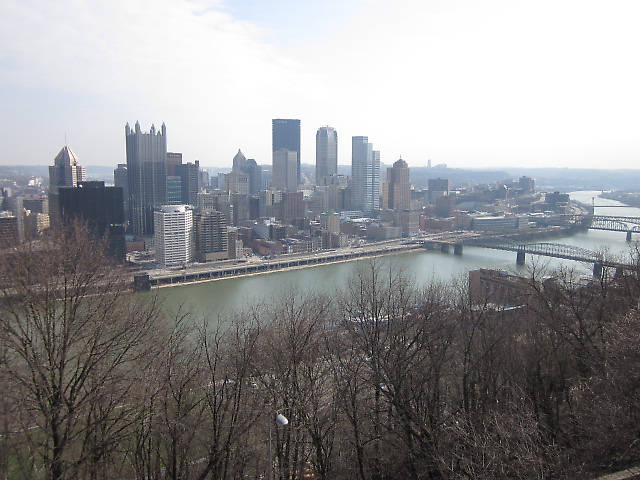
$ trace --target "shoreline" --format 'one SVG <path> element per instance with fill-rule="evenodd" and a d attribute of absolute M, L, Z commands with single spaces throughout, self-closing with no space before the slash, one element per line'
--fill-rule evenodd
<path fill-rule="evenodd" d="M 324 262 L 322 257 L 311 257 L 304 259 L 296 259 L 280 260 L 279 264 L 296 263 L 291 265 L 282 265 L 275 268 L 269 268 L 271 264 L 250 265 L 236 266 L 227 270 L 205 271 L 185 273 L 171 277 L 149 277 L 149 286 L 147 291 L 155 289 L 185 285 L 190 285 L 272 273 L 299 270 L 318 266 L 336 264 L 357 261 L 362 259 L 404 254 L 414 251 L 430 251 L 415 243 L 396 247 L 391 250 L 376 250 L 369 253 L 362 252 L 352 253 L 345 258 L 331 258 Z M 553 231 L 523 233 L 510 236 L 514 240 L 524 242 L 533 240 L 550 239 L 556 237 L 575 234 L 582 229 L 578 228 L 565 228 Z M 186 277 L 194 277 L 188 281 Z"/>
<path fill-rule="evenodd" d="M 154 285 L 151 288 L 151 290 L 174 287 L 191 285 L 207 283 L 261 275 L 298 270 L 322 266 L 349 262 L 378 257 L 406 254 L 415 251 L 420 251 L 427 252 L 427 250 L 419 246 L 412 245 L 411 248 L 398 249 L 387 252 L 376 252 L 369 255 L 354 256 L 348 258 L 318 263 L 312 263 L 301 265 L 295 265 L 274 269 L 270 269 L 262 271 L 242 273 L 238 274 L 223 276 L 171 283 Z"/>

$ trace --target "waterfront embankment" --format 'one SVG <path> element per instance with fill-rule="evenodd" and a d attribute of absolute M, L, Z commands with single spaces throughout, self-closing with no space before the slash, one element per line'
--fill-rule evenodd
<path fill-rule="evenodd" d="M 213 281 L 237 277 L 257 275 L 314 267 L 314 266 L 347 262 L 370 257 L 377 257 L 404 253 L 421 248 L 420 244 L 405 239 L 401 244 L 369 245 L 362 247 L 300 255 L 284 255 L 280 258 L 258 262 L 240 262 L 229 266 L 202 268 L 195 268 L 157 274 L 136 274 L 136 290 L 145 290 L 155 287 L 165 287 Z"/>
<path fill-rule="evenodd" d="M 340 249 L 301 254 L 283 255 L 275 259 L 263 260 L 256 257 L 234 263 L 212 264 L 177 270 L 160 270 L 144 272 L 135 276 L 135 290 L 142 290 L 213 281 L 246 276 L 259 275 L 290 270 L 304 269 L 324 265 L 354 261 L 369 257 L 375 257 L 400 254 L 422 249 L 421 241 L 428 240 L 434 236 L 426 236 L 412 239 L 401 239 L 364 245 L 360 247 L 349 247 Z M 576 231 L 579 227 L 573 226 L 557 226 L 517 233 L 497 235 L 495 236 L 522 242 L 555 237 L 565 236 Z M 456 239 L 442 240 L 434 238 L 437 243 L 456 243 Z"/>

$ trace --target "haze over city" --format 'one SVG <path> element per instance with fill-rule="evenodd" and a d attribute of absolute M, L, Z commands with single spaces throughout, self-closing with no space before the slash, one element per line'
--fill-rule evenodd
<path fill-rule="evenodd" d="M 271 118 L 301 118 L 301 162 L 315 163 L 315 131 L 327 123 L 338 130 L 338 163 L 351 163 L 351 136 L 367 135 L 381 153 L 381 162 L 390 164 L 401 155 L 411 167 L 426 166 L 427 159 L 457 167 L 539 166 L 550 167 L 636 168 L 640 154 L 640 67 L 635 60 L 640 34 L 635 24 L 640 8 L 635 1 L 407 1 L 399 2 L 365 1 L 291 2 L 158 0 L 135 2 L 49 2 L 6 0 L 0 5 L 0 101 L 3 105 L 0 127 L 6 154 L 0 164 L 49 164 L 66 139 L 86 165 L 114 165 L 125 161 L 124 122 L 139 119 L 144 126 L 168 124 L 168 149 L 183 152 L 186 161 L 200 160 L 203 166 L 229 167 L 238 147 L 262 164 L 271 164 Z"/>

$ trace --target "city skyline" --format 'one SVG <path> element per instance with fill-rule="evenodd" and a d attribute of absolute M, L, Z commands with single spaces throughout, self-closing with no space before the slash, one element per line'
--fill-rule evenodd
<path fill-rule="evenodd" d="M 456 167 L 504 167 L 529 163 L 544 167 L 635 168 L 640 157 L 640 120 L 632 113 L 640 109 L 640 68 L 633 59 L 640 35 L 632 21 L 640 15 L 640 5 L 628 0 L 611 1 L 603 9 L 596 3 L 573 0 L 535 2 L 490 0 L 479 5 L 468 0 L 443 4 L 432 2 L 329 1 L 321 6 L 309 3 L 291 8 L 289 2 L 275 1 L 268 9 L 253 2 L 160 0 L 152 4 L 115 1 L 106 5 L 5 1 L 0 8 L 0 99 L 6 109 L 0 127 L 5 135 L 6 164 L 46 165 L 66 137 L 86 165 L 114 165 L 124 162 L 125 153 L 120 141 L 120 124 L 128 118 L 137 118 L 144 124 L 163 121 L 172 126 L 172 146 L 205 166 L 228 166 L 228 159 L 240 146 L 261 164 L 268 164 L 271 151 L 268 123 L 274 117 L 302 119 L 301 159 L 309 164 L 314 155 L 314 135 L 318 126 L 329 124 L 341 133 L 338 149 L 348 159 L 351 136 L 364 131 L 374 138 L 387 163 L 401 155 L 410 167 L 425 166 L 428 159 Z M 373 23 L 385 25 L 385 36 L 364 35 Z M 169 34 L 161 27 L 168 16 L 173 19 Z M 38 143 L 28 140 L 31 131 L 38 131 Z M 374 68 L 376 75 L 361 75 Z"/>

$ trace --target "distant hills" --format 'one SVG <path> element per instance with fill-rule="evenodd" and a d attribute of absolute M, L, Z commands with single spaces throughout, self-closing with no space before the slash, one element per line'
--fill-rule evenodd
<path fill-rule="evenodd" d="M 426 188 L 429 178 L 448 178 L 452 187 L 466 185 L 501 182 L 508 179 L 516 179 L 522 176 L 530 176 L 536 180 L 536 188 L 543 190 L 569 191 L 582 189 L 589 190 L 619 190 L 636 191 L 640 190 L 640 170 L 630 169 L 613 170 L 597 169 L 549 168 L 519 168 L 505 167 L 501 169 L 464 169 L 441 167 L 411 167 L 411 182 L 418 188 Z M 13 165 L 11 166 L 0 166 L 0 178 L 21 178 L 35 176 L 48 177 L 48 165 Z M 115 166 L 89 166 L 85 169 L 90 180 L 102 180 L 108 183 L 113 183 L 113 171 Z M 302 164 L 302 172 L 309 178 L 314 179 L 315 165 Z M 339 174 L 350 175 L 351 165 L 338 165 Z M 205 167 L 212 175 L 219 171 L 228 172 L 230 168 Z M 391 165 L 381 165 L 381 179 L 386 178 L 386 168 Z M 270 169 L 270 165 L 263 165 L 266 169 Z"/>

